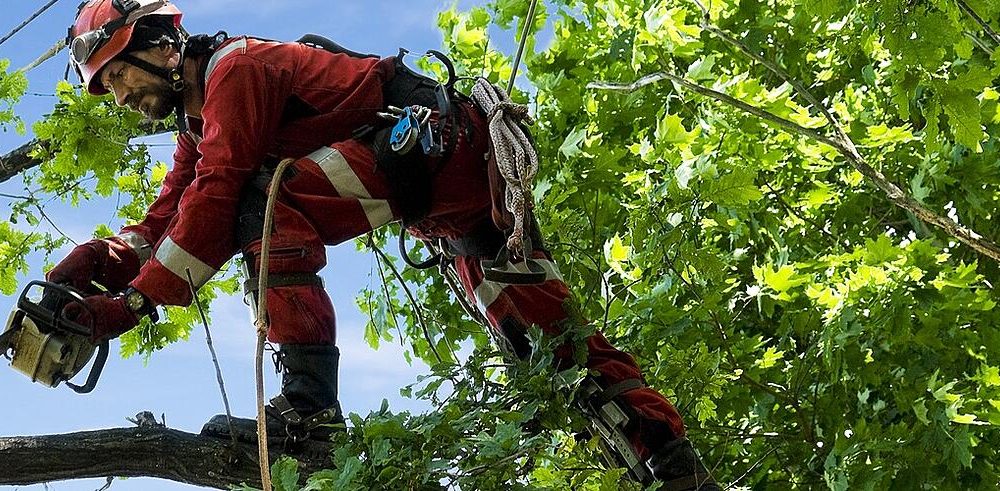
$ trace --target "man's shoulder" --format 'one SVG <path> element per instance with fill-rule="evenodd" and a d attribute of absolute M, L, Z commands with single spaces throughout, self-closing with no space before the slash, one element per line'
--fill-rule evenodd
<path fill-rule="evenodd" d="M 284 65 L 294 62 L 296 52 L 300 51 L 302 47 L 301 43 L 275 41 L 245 35 L 231 37 L 218 46 L 215 51 L 209 58 L 205 73 L 206 81 L 222 66 L 232 66 L 269 64 Z"/>

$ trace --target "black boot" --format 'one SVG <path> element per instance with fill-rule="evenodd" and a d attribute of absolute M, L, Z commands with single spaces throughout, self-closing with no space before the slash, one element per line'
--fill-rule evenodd
<path fill-rule="evenodd" d="M 269 444 L 282 443 L 286 446 L 308 440 L 326 442 L 337 428 L 329 425 L 342 425 L 344 421 L 338 399 L 338 381 L 339 349 L 332 345 L 305 345 L 287 344 L 281 346 L 277 356 L 277 362 L 282 369 L 282 391 L 266 407 L 266 422 Z M 233 418 L 231 424 L 237 440 L 252 443 L 257 442 L 257 425 L 255 419 Z M 230 422 L 224 414 L 214 416 L 202 429 L 202 435 L 230 439 Z"/>
<path fill-rule="evenodd" d="M 656 481 L 664 483 L 663 491 L 720 491 L 719 487 L 696 453 L 690 441 L 686 438 L 680 438 L 666 443 L 649 458 L 648 464 Z"/>

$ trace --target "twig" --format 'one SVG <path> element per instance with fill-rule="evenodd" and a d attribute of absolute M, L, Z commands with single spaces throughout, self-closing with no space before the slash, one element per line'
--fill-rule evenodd
<path fill-rule="evenodd" d="M 980 25 L 985 33 L 1000 47 L 1000 35 L 980 16 L 963 0 L 955 0 L 961 10 L 968 15 Z"/>
<path fill-rule="evenodd" d="M 744 479 L 758 466 L 768 457 L 775 452 L 777 447 L 771 447 L 768 451 L 763 454 L 755 463 L 748 467 L 748 469 L 741 475 L 730 483 L 728 484 L 734 488 L 738 483 Z"/>
<path fill-rule="evenodd" d="M 399 283 L 408 299 L 420 325 L 424 336 L 432 352 L 439 363 L 443 361 L 435 346 L 422 313 L 422 308 L 417 301 L 415 297 L 399 271 L 384 252 L 373 241 L 369 240 L 369 245 L 387 265 Z"/>
<path fill-rule="evenodd" d="M 785 210 L 806 223 L 811 225 L 833 242 L 837 242 L 836 238 L 812 219 L 800 214 L 789 204 L 784 201 L 781 194 L 776 191 L 771 185 L 770 183 L 765 180 L 764 184 L 772 194 L 774 198 Z"/>
<path fill-rule="evenodd" d="M 114 476 L 108 476 L 106 479 L 106 483 L 100 488 L 95 491 L 107 491 L 111 486 L 114 480 Z"/>
<path fill-rule="evenodd" d="M 495 461 L 475 467 L 459 475 L 459 477 L 470 477 L 482 472 L 488 468 L 500 465 L 517 459 L 525 456 L 535 449 L 529 447 L 521 450 L 499 460 Z"/>
<path fill-rule="evenodd" d="M 79 243 L 60 229 L 58 225 L 48 216 L 44 209 L 33 196 L 33 193 L 30 200 L 35 208 L 45 221 L 51 225 L 55 231 L 75 245 L 79 245 Z"/>
<path fill-rule="evenodd" d="M 994 49 L 990 47 L 981 39 L 973 33 L 969 31 L 965 31 L 962 33 L 981 49 L 991 56 L 993 55 Z"/>
<path fill-rule="evenodd" d="M 379 275 L 382 285 L 383 293 L 386 298 L 391 319 L 399 337 L 400 346 L 403 346 L 403 341 L 404 337 L 396 317 L 397 315 L 393 306 L 388 288 L 388 284 L 382 266 L 382 262 L 380 257 L 376 257 Z M 369 244 L 373 244 L 373 237 L 369 231 L 368 238 Z M 373 321 L 373 326 L 376 330 L 376 331 L 380 337 L 381 333 L 378 328 L 374 323 L 374 317 L 372 317 Z"/>
<path fill-rule="evenodd" d="M 237 442 L 236 437 L 236 433 L 233 427 L 231 409 L 226 390 L 221 369 L 214 346 L 207 318 L 197 294 L 190 268 L 185 268 L 187 276 L 189 288 L 194 303 L 200 316 L 206 335 L 206 341 L 216 373 L 217 379 L 225 409 L 230 433 L 234 446 Z"/>

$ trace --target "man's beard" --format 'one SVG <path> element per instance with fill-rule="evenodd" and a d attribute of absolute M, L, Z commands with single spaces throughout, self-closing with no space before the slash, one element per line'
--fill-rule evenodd
<path fill-rule="evenodd" d="M 182 93 L 173 90 L 165 84 L 144 88 L 133 94 L 129 98 L 127 105 L 135 111 L 142 113 L 148 120 L 162 120 L 168 117 L 181 102 Z M 143 108 L 139 106 L 148 95 L 152 101 L 147 106 Z"/>

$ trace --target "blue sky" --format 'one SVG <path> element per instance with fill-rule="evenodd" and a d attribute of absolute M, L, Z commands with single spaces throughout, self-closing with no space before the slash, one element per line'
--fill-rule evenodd
<path fill-rule="evenodd" d="M 0 369 L 0 390 L 5 404 L 0 404 L 0 436 L 62 433 L 130 425 L 124 419 L 146 409 L 165 416 L 169 427 L 196 433 L 211 415 L 224 411 L 202 328 L 197 328 L 188 342 L 179 343 L 155 355 L 145 366 L 140 359 L 123 360 L 113 355 L 96 390 L 90 395 L 78 395 L 63 387 L 49 390 L 6 368 Z M 393 55 L 401 45 L 417 51 L 440 47 L 441 37 L 435 22 L 437 12 L 452 6 L 449 0 L 402 1 L 398 0 L 372 0 L 365 2 L 302 0 L 176 0 L 185 13 L 184 24 L 191 33 L 224 31 L 292 41 L 307 32 L 323 34 L 356 51 Z M 356 251 L 351 243 L 329 250 L 329 265 L 322 273 L 338 311 L 338 342 L 343 354 L 341 366 L 341 399 L 346 411 L 367 413 L 387 398 L 394 410 L 425 410 L 425 405 L 399 397 L 398 388 L 411 383 L 424 367 L 419 361 L 408 367 L 398 342 L 373 351 L 362 340 L 364 319 L 352 301 L 357 291 L 379 279 L 368 276 L 374 263 L 370 253 Z M 253 361 L 254 334 L 247 309 L 239 298 L 226 298 L 215 303 L 212 330 L 234 414 L 251 417 L 254 412 Z M 62 0 L 30 25 L 0 47 L 0 58 L 10 59 L 13 68 L 26 65 L 63 37 L 80 0 Z M 105 222 L 115 230 L 123 224 L 114 215 L 114 200 L 91 202 L 75 210 L 56 200 L 46 209 L 59 228 L 80 243 L 88 239 L 95 226 Z M 51 110 L 54 98 L 48 97 L 65 70 L 66 52 L 29 73 L 30 93 L 16 109 L 30 123 Z M 41 6 L 45 1 L 7 0 L 0 31 L 4 34 Z M 154 491 L 199 488 L 155 479 L 116 480 L 110 489 Z M 50 483 L 47 489 L 60 491 L 95 490 L 105 484 L 103 479 Z M 172 136 L 150 138 L 155 158 L 170 163 Z M 8 132 L 0 133 L 0 156 L 31 138 Z M 17 178 L 0 185 L 0 193 L 21 194 L 24 186 Z M 35 257 L 23 282 L 41 277 L 41 258 Z M 0 310 L 6 315 L 15 299 L 0 297 Z M 279 382 L 269 369 L 268 394 L 275 393 Z M 0 490 L 42 490 L 38 486 L 0 486 Z M 460 8 L 481 2 L 461 1 Z"/>

